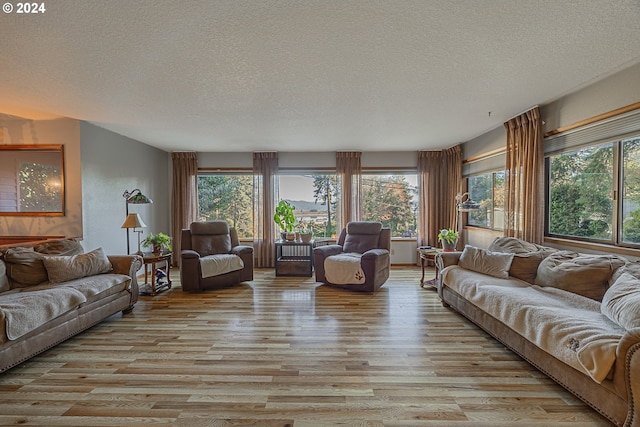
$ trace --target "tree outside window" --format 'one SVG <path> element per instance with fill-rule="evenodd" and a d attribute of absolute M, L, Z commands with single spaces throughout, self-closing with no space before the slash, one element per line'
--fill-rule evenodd
<path fill-rule="evenodd" d="M 418 206 L 417 174 L 379 174 L 362 174 L 361 217 L 363 221 L 381 221 L 384 227 L 390 228 L 392 237 L 415 237 L 417 233 L 417 212 Z"/>
<path fill-rule="evenodd" d="M 253 175 L 210 174 L 212 175 L 198 175 L 198 188 L 199 220 L 203 221 L 212 220 L 224 220 L 237 230 L 239 238 L 253 238 Z"/>
<path fill-rule="evenodd" d="M 549 157 L 549 234 L 583 238 L 597 240 L 612 240 L 613 211 L 614 207 L 612 194 L 614 180 L 613 171 L 614 143 L 607 143 Z"/>

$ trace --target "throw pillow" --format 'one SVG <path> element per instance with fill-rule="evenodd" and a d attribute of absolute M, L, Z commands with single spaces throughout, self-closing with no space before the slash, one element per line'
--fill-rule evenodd
<path fill-rule="evenodd" d="M 1 260 L 0 261 L 0 293 L 3 292 L 10 290 L 10 287 L 8 278 L 6 272 L 6 267 L 5 263 Z"/>
<path fill-rule="evenodd" d="M 609 281 L 609 286 L 613 285 L 619 278 L 623 273 L 628 273 L 637 278 L 640 278 L 640 261 L 627 261 L 623 266 L 615 270 Z"/>
<path fill-rule="evenodd" d="M 510 268 L 515 254 L 502 253 L 500 252 L 493 252 L 467 245 L 463 251 L 457 264 L 463 268 L 500 278 L 508 278 Z"/>
<path fill-rule="evenodd" d="M 614 271 L 626 263 L 623 258 L 613 255 L 601 255 L 581 254 L 569 251 L 558 251 L 545 258 L 539 265 L 535 285 L 558 288 L 596 300 L 601 301 L 608 287 L 608 282 Z"/>
<path fill-rule="evenodd" d="M 12 288 L 22 288 L 37 285 L 47 281 L 47 272 L 44 266 L 43 261 L 44 255 L 36 252 L 30 247 L 14 247 L 6 250 L 4 254 L 4 261 L 6 262 L 7 274 L 10 280 L 10 284 Z"/>
<path fill-rule="evenodd" d="M 74 239 L 57 239 L 55 240 L 49 240 L 41 244 L 35 246 L 34 249 L 37 252 L 48 255 L 53 255 L 68 256 L 82 254 L 84 250 L 80 242 Z"/>
<path fill-rule="evenodd" d="M 51 283 L 58 283 L 68 281 L 111 271 L 112 265 L 102 249 L 103 248 L 99 248 L 84 254 L 68 256 L 45 256 L 43 262 L 45 266 Z"/>
<path fill-rule="evenodd" d="M 557 251 L 556 249 L 535 244 L 513 237 L 498 237 L 489 245 L 488 250 L 492 252 L 514 253 L 514 258 L 509 271 L 509 275 L 534 285 L 538 268 L 541 261 L 550 254 Z"/>
<path fill-rule="evenodd" d="M 601 305 L 601 312 L 613 321 L 628 330 L 640 327 L 640 280 L 629 273 L 623 273 L 609 289 L 605 293 Z"/>

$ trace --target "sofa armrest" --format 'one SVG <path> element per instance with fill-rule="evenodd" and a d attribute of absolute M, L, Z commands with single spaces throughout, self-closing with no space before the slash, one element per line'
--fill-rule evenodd
<path fill-rule="evenodd" d="M 137 272 L 143 267 L 143 260 L 141 256 L 137 255 L 108 255 L 108 258 L 113 268 L 113 273 L 126 275 L 131 278 L 130 291 L 131 289 L 131 303 L 128 310 L 131 310 L 138 299 L 139 293 L 139 288 L 137 280 Z"/>
<path fill-rule="evenodd" d="M 435 263 L 438 269 L 441 270 L 448 266 L 453 265 L 457 265 L 462 252 L 438 252 L 435 257 Z"/>
<path fill-rule="evenodd" d="M 640 327 L 627 331 L 620 341 L 616 351 L 616 361 L 614 376 L 623 375 L 625 380 L 626 390 L 617 390 L 620 395 L 626 397 L 628 404 L 628 414 L 625 426 L 640 426 Z M 616 385 L 620 385 L 624 383 L 619 381 L 615 381 Z"/>
<path fill-rule="evenodd" d="M 252 246 L 243 245 L 240 245 L 232 247 L 231 252 L 233 254 L 237 255 L 242 256 L 242 254 L 253 254 L 254 250 Z"/>
<path fill-rule="evenodd" d="M 199 259 L 200 257 L 199 253 L 195 251 L 191 250 L 182 250 L 181 253 L 181 258 L 182 260 L 189 259 Z"/>
<path fill-rule="evenodd" d="M 382 256 L 386 254 L 389 255 L 389 251 L 385 249 L 372 249 L 367 251 L 362 254 L 362 260 L 373 260 Z"/>

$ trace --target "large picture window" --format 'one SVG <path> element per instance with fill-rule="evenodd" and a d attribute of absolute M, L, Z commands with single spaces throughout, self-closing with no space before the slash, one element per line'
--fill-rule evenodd
<path fill-rule="evenodd" d="M 418 207 L 417 174 L 408 172 L 382 173 L 372 173 L 363 173 L 362 178 L 361 211 L 361 218 L 365 221 L 381 221 L 384 227 L 390 228 L 392 237 L 415 237 L 417 232 L 417 213 Z"/>
<path fill-rule="evenodd" d="M 548 196 L 547 211 L 548 235 L 629 246 L 640 246 L 640 136 L 590 146 L 577 150 L 547 156 Z"/>
<path fill-rule="evenodd" d="M 479 209 L 468 213 L 467 224 L 472 226 L 483 227 L 498 230 L 504 230 L 505 178 L 505 171 L 496 171 L 468 177 L 467 182 L 467 189 L 470 199 L 479 203 Z"/>
<path fill-rule="evenodd" d="M 296 228 L 300 230 L 311 230 L 315 238 L 322 237 L 336 237 L 336 210 L 339 194 L 337 186 L 337 177 L 335 173 L 323 173 L 317 172 L 309 173 L 293 172 L 287 173 L 281 171 L 278 180 L 278 199 L 287 200 L 295 206 L 295 216 L 298 221 Z"/>
<path fill-rule="evenodd" d="M 231 226 L 236 228 L 239 238 L 253 238 L 253 175 L 244 173 L 230 173 L 222 173 L 200 174 L 198 178 L 198 188 L 199 220 L 203 221 L 212 220 L 226 220 Z"/>
<path fill-rule="evenodd" d="M 614 181 L 614 143 L 606 143 L 548 157 L 549 194 L 548 207 L 548 230 L 550 235 L 574 237 L 602 241 L 611 241 L 613 236 L 613 219 L 614 205 L 613 201 Z"/>

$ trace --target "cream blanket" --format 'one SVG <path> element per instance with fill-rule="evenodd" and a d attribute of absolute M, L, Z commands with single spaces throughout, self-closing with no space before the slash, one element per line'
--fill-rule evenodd
<path fill-rule="evenodd" d="M 57 286 L 54 288 L 34 290 L 5 294 L 0 298 L 0 312 L 6 323 L 6 332 L 8 340 L 15 340 L 53 319 L 77 307 L 87 300 L 85 296 L 77 290 L 62 286 Z"/>
<path fill-rule="evenodd" d="M 224 274 L 244 268 L 244 264 L 242 260 L 239 256 L 232 254 L 217 254 L 200 258 L 200 262 L 202 278 L 210 277 Z"/>
<path fill-rule="evenodd" d="M 364 273 L 361 267 L 361 260 L 362 254 L 356 253 L 341 253 L 343 254 L 334 255 L 327 257 L 324 262 L 325 276 L 330 283 L 343 285 L 352 284 L 363 284 L 365 281 Z"/>
<path fill-rule="evenodd" d="M 516 332 L 550 354 L 600 383 L 607 377 L 615 361 L 617 344 L 626 331 L 608 319 L 600 311 L 600 303 L 591 299 L 556 288 L 535 286 L 516 279 L 500 279 L 468 271 L 457 266 L 449 266 L 442 271 L 443 281 L 463 297 L 512 328 Z"/>

